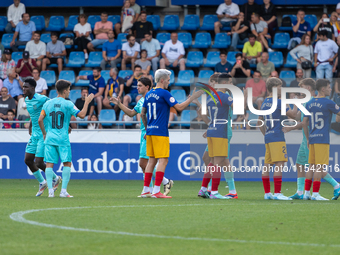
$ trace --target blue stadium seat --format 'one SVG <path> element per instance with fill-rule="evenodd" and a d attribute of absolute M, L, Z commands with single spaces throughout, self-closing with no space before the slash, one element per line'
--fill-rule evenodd
<path fill-rule="evenodd" d="M 284 65 L 285 68 L 296 68 L 297 64 L 297 62 L 289 53 L 288 51 L 286 63 Z"/>
<path fill-rule="evenodd" d="M 117 38 L 117 40 L 121 42 L 122 45 L 124 43 L 127 42 L 126 36 L 129 34 L 126 33 L 120 33 Z"/>
<path fill-rule="evenodd" d="M 197 117 L 197 112 L 193 110 L 184 110 L 183 112 L 182 110 L 181 116 L 181 120 L 179 121 L 183 122 L 187 122 L 191 121 Z M 186 123 L 188 124 L 181 124 L 181 126 L 188 127 L 190 127 L 190 123 Z"/>
<path fill-rule="evenodd" d="M 175 75 L 173 70 L 169 70 L 171 73 L 170 77 L 170 81 L 169 85 L 173 85 L 175 82 Z"/>
<path fill-rule="evenodd" d="M 60 31 L 64 30 L 65 26 L 64 16 L 51 16 L 50 18 L 48 27 L 45 29 L 48 31 Z"/>
<path fill-rule="evenodd" d="M 15 62 L 16 65 L 17 63 L 19 60 L 20 59 L 22 59 L 23 52 L 13 52 L 12 54 L 12 58 Z"/>
<path fill-rule="evenodd" d="M 48 44 L 46 43 L 51 42 L 51 34 L 49 33 L 43 33 L 45 34 L 41 34 L 41 39 L 40 40 L 45 43 Z"/>
<path fill-rule="evenodd" d="M 199 16 L 197 15 L 186 15 L 184 19 L 184 23 L 182 27 L 181 26 L 181 30 L 196 30 L 200 27 L 200 23 Z"/>
<path fill-rule="evenodd" d="M 8 21 L 6 16 L 0 16 L 0 31 L 4 31 L 6 26 L 8 22 Z"/>
<path fill-rule="evenodd" d="M 129 76 L 133 75 L 133 71 L 131 70 L 120 70 L 118 76 L 124 79 Z"/>
<path fill-rule="evenodd" d="M 69 96 L 69 98 L 74 104 L 76 100 L 81 97 L 81 90 L 79 89 L 77 90 L 71 90 Z"/>
<path fill-rule="evenodd" d="M 41 31 L 41 30 L 45 29 L 45 19 L 43 15 L 38 15 L 40 16 L 33 16 L 29 19 L 34 22 L 36 27 L 37 31 Z"/>
<path fill-rule="evenodd" d="M 176 99 L 179 104 L 183 102 L 187 99 L 185 90 L 183 89 L 172 89 L 174 90 L 170 90 L 172 91 L 170 92 L 172 96 Z"/>
<path fill-rule="evenodd" d="M 211 44 L 211 37 L 210 33 L 204 32 L 199 32 L 201 33 L 197 33 L 195 37 L 195 42 L 193 46 L 191 47 L 196 48 L 209 48 Z"/>
<path fill-rule="evenodd" d="M 305 18 L 304 19 L 308 22 L 309 22 L 310 25 L 312 29 L 315 27 L 318 22 L 316 15 L 305 15 Z"/>
<path fill-rule="evenodd" d="M 123 117 L 125 113 L 122 111 L 120 111 L 119 118 L 118 120 L 121 121 L 123 121 Z M 123 124 L 118 124 L 116 125 L 121 126 L 125 125 L 126 127 L 130 127 L 134 124 L 130 123 L 125 123 Z M 136 114 L 133 118 L 133 121 L 136 121 Z"/>
<path fill-rule="evenodd" d="M 91 29 L 93 30 L 96 22 L 101 21 L 100 15 L 90 15 L 88 18 L 87 22 L 91 25 Z"/>
<path fill-rule="evenodd" d="M 163 47 L 166 41 L 170 40 L 170 35 L 171 37 L 170 33 L 158 33 L 156 37 L 156 38 L 159 42 L 161 46 L 162 47 Z"/>
<path fill-rule="evenodd" d="M 240 52 L 234 51 L 229 51 L 227 55 L 227 62 L 228 62 L 233 65 L 236 63 L 236 59 L 235 55 Z"/>
<path fill-rule="evenodd" d="M 67 80 L 68 81 L 72 83 L 72 86 L 75 82 L 75 75 L 74 71 L 70 70 L 65 70 L 61 71 L 59 75 L 59 79 Z"/>
<path fill-rule="evenodd" d="M 105 85 L 111 77 L 110 76 L 110 70 L 102 70 L 101 72 L 101 76 L 104 78 L 105 82 Z"/>
<path fill-rule="evenodd" d="M 273 62 L 276 69 L 277 68 L 278 68 L 282 66 L 283 64 L 283 57 L 282 52 L 274 51 L 276 52 L 269 52 L 269 61 Z"/>
<path fill-rule="evenodd" d="M 13 34 L 3 34 L 2 37 L 1 42 L 5 49 L 11 49 L 10 44 L 13 38 Z"/>
<path fill-rule="evenodd" d="M 212 52 L 208 52 L 206 60 L 206 64 L 205 62 L 204 67 L 210 67 L 214 68 L 217 63 L 221 61 L 219 55 L 220 57 L 220 52 L 218 51 L 210 51 Z"/>
<path fill-rule="evenodd" d="M 58 94 L 57 95 L 57 90 L 50 90 L 49 93 L 49 98 L 51 99 L 56 98 Z"/>
<path fill-rule="evenodd" d="M 162 30 L 177 30 L 179 27 L 179 16 L 177 15 L 166 15 L 164 18 L 164 20 Z"/>
<path fill-rule="evenodd" d="M 209 80 L 210 76 L 214 74 L 214 71 L 210 70 L 200 70 L 198 77 L 200 82 L 202 82 L 207 83 Z"/>
<path fill-rule="evenodd" d="M 116 121 L 116 115 L 115 110 L 108 109 L 105 109 L 101 110 L 99 117 L 99 121 L 109 121 L 113 122 Z M 102 126 L 110 127 L 114 124 L 112 123 L 102 123 Z"/>
<path fill-rule="evenodd" d="M 160 24 L 160 16 L 158 15 L 147 15 L 147 19 L 145 19 L 153 24 L 153 26 L 154 30 L 158 30 L 159 29 L 161 25 Z"/>
<path fill-rule="evenodd" d="M 290 16 L 291 20 L 292 23 L 297 20 L 297 19 L 296 15 L 284 15 L 283 14 L 282 19 L 288 16 L 289 18 Z M 285 27 L 281 26 L 280 28 L 279 26 L 279 31 L 292 31 L 292 26 L 290 27 Z"/>
<path fill-rule="evenodd" d="M 289 86 L 290 86 L 291 81 L 292 81 L 296 78 L 295 76 L 295 72 L 293 71 L 281 71 L 279 77 L 285 81 L 288 87 Z"/>
<path fill-rule="evenodd" d="M 190 86 L 194 81 L 195 76 L 193 70 L 181 70 L 180 72 L 179 70 L 177 81 L 175 84 L 175 85 L 180 86 L 186 86 L 190 87 Z"/>
<path fill-rule="evenodd" d="M 68 22 L 68 26 L 65 29 L 65 31 L 72 31 L 74 30 L 74 26 L 78 23 L 78 15 L 71 15 L 69 18 Z"/>
<path fill-rule="evenodd" d="M 96 67 L 100 66 L 101 61 L 103 60 L 102 53 L 103 52 L 90 52 L 88 60 L 88 62 L 86 65 L 85 63 L 85 67 Z"/>
<path fill-rule="evenodd" d="M 73 33 L 67 32 L 69 33 L 64 33 L 60 34 L 59 39 L 59 40 L 64 37 L 68 37 L 73 39 L 73 41 L 75 37 Z M 70 49 L 74 46 L 72 45 L 65 45 L 66 50 L 67 49 Z"/>
<path fill-rule="evenodd" d="M 178 40 L 183 43 L 184 47 L 184 48 L 188 48 L 191 47 L 192 43 L 192 37 L 191 33 L 185 32 L 183 33 L 178 33 Z"/>
<path fill-rule="evenodd" d="M 289 33 L 276 33 L 274 37 L 274 43 L 271 48 L 276 49 L 287 49 L 289 41 L 290 41 L 290 37 Z"/>
<path fill-rule="evenodd" d="M 213 43 L 212 48 L 222 48 L 224 49 L 229 47 L 231 43 L 231 40 L 229 35 L 226 34 L 228 33 L 219 33 L 215 35 L 214 44 Z"/>
<path fill-rule="evenodd" d="M 79 81 L 75 83 L 75 86 L 89 86 L 89 80 L 79 80 Z M 93 71 L 91 70 L 82 70 L 79 72 L 79 76 L 83 76 L 92 75 L 93 73 Z"/>
<path fill-rule="evenodd" d="M 45 79 L 48 86 L 53 86 L 56 82 L 56 76 L 54 71 L 52 70 L 44 70 L 46 71 L 41 71 L 40 76 L 40 77 Z"/>
<path fill-rule="evenodd" d="M 113 23 L 113 27 L 116 23 L 120 22 L 120 15 L 111 15 L 109 16 L 108 17 L 108 21 L 111 21 Z"/>
<path fill-rule="evenodd" d="M 203 53 L 200 51 L 190 51 L 187 56 L 186 66 L 189 67 L 193 68 L 197 68 L 203 65 Z"/>
<path fill-rule="evenodd" d="M 82 67 L 85 63 L 85 59 L 84 52 L 71 52 L 69 56 L 69 60 L 67 64 L 66 63 L 66 67 L 71 67 L 78 68 Z"/>
<path fill-rule="evenodd" d="M 203 23 L 201 27 L 200 26 L 200 30 L 208 30 L 206 31 L 214 30 L 214 23 L 219 20 L 218 19 L 217 15 L 205 15 L 203 19 Z"/>

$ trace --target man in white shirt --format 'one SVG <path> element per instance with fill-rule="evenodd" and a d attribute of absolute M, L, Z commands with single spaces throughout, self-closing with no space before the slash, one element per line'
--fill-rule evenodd
<path fill-rule="evenodd" d="M 127 35 L 127 42 L 122 45 L 123 58 L 122 61 L 121 68 L 122 70 L 126 70 L 126 65 L 127 63 L 131 63 L 131 70 L 134 70 L 135 61 L 139 58 L 140 46 L 140 44 L 136 42 L 136 38 L 132 35 Z"/>
<path fill-rule="evenodd" d="M 5 29 L 6 33 L 12 33 L 16 26 L 22 19 L 22 14 L 26 13 L 25 6 L 23 3 L 20 3 L 20 0 L 13 0 L 14 4 L 13 4 L 9 6 L 7 14 L 8 24 L 7 24 Z"/>
<path fill-rule="evenodd" d="M 48 89 L 47 84 L 45 79 L 40 77 L 40 72 L 38 68 L 33 68 L 32 73 L 33 77 L 36 82 L 36 85 L 35 92 L 44 95 L 46 95 L 47 89 Z"/>
<path fill-rule="evenodd" d="M 320 40 L 317 42 L 314 51 L 314 65 L 316 68 L 316 78 L 318 79 L 322 79 L 327 78 L 332 84 L 332 80 L 333 72 L 332 73 L 334 59 L 337 57 L 338 53 L 338 45 L 332 40 L 328 39 L 326 30 L 321 30 L 318 34 Z"/>
<path fill-rule="evenodd" d="M 181 70 L 185 70 L 185 59 L 184 61 L 185 50 L 182 42 L 178 41 L 178 34 L 174 32 L 172 33 L 171 34 L 171 39 L 165 43 L 163 48 L 162 51 L 162 57 L 163 57 L 160 61 L 160 69 L 164 69 L 169 66 L 171 66 L 175 68 L 179 63 L 180 69 Z"/>
<path fill-rule="evenodd" d="M 231 27 L 231 23 L 235 21 L 236 21 L 238 15 L 240 11 L 238 5 L 234 3 L 232 3 L 232 0 L 224 0 L 225 3 L 220 4 L 216 12 L 217 16 L 220 20 L 220 21 L 215 22 L 214 26 L 215 34 L 220 33 L 220 29 L 223 27 Z"/>
<path fill-rule="evenodd" d="M 39 69 L 40 71 L 41 69 L 42 59 L 45 57 L 46 53 L 46 45 L 44 42 L 40 41 L 40 33 L 36 31 L 35 31 L 33 35 L 33 40 L 29 41 L 26 45 L 25 51 L 28 51 L 30 55 L 30 58 L 34 59 L 36 62 Z"/>

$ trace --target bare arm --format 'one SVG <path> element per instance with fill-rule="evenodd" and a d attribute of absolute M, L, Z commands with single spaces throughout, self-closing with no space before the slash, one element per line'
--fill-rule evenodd
<path fill-rule="evenodd" d="M 259 34 L 257 33 L 255 29 L 250 31 L 253 33 L 257 38 Z"/>
<path fill-rule="evenodd" d="M 88 97 L 85 98 L 85 102 L 83 108 L 77 115 L 77 117 L 81 117 L 79 118 L 84 119 L 86 115 L 88 108 L 89 103 L 91 102 L 94 97 L 95 96 L 91 93 Z M 39 124 L 40 126 L 40 123 Z"/>
<path fill-rule="evenodd" d="M 43 90 L 41 94 L 42 95 L 46 95 L 46 90 Z"/>
<path fill-rule="evenodd" d="M 174 107 L 177 111 L 181 112 L 182 111 L 194 100 L 201 96 L 204 93 L 201 89 L 200 91 L 194 92 L 192 96 L 189 96 L 189 98 L 187 100 L 180 104 L 176 104 Z"/>
<path fill-rule="evenodd" d="M 118 98 L 111 98 L 111 100 L 110 101 L 117 105 L 122 111 L 130 117 L 135 117 L 133 116 L 137 115 L 137 113 L 134 109 L 130 109 L 123 104 L 122 104 Z"/>
<path fill-rule="evenodd" d="M 134 78 L 133 74 L 126 83 L 126 86 L 129 87 L 131 86 Z"/>
<path fill-rule="evenodd" d="M 294 105 L 294 108 L 287 111 L 286 114 L 288 117 L 295 120 L 297 117 L 298 109 L 297 111 L 297 107 L 298 106 Z"/>
<path fill-rule="evenodd" d="M 104 92 L 104 88 L 99 88 L 98 91 L 94 96 L 94 98 L 100 96 L 102 96 Z"/>
<path fill-rule="evenodd" d="M 143 107 L 142 109 L 141 116 L 142 121 L 146 131 L 147 128 L 147 116 L 146 115 L 147 109 Z"/>
<path fill-rule="evenodd" d="M 297 23 L 294 27 L 293 25 L 293 28 L 292 28 L 294 32 L 297 32 L 300 25 L 300 19 L 297 19 Z"/>
<path fill-rule="evenodd" d="M 249 27 L 245 26 L 244 27 L 240 29 L 235 31 L 235 33 L 238 33 L 239 34 L 244 32 L 249 29 L 247 28 Z"/>

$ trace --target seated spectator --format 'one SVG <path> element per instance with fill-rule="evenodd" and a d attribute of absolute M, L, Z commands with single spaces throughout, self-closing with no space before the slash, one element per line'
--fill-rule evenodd
<path fill-rule="evenodd" d="M 338 105 L 340 105 L 340 75 L 339 73 L 336 77 L 338 78 L 335 79 L 334 86 L 333 96 L 332 100 Z M 1 119 L 1 114 L 0 117 Z"/>
<path fill-rule="evenodd" d="M 149 75 L 151 67 L 151 63 L 148 59 L 147 61 L 147 51 L 145 50 L 141 50 L 140 57 L 141 55 L 141 58 L 135 61 L 135 65 L 137 65 L 141 66 L 142 71 L 140 72 L 144 73 L 142 74 L 151 80 L 153 80 L 153 77 L 150 75 Z"/>
<path fill-rule="evenodd" d="M 268 45 L 267 39 L 271 40 L 270 39 L 270 35 L 268 35 L 268 26 L 266 22 L 261 20 L 259 14 L 255 14 L 257 13 L 253 14 L 252 13 L 252 17 L 251 22 L 252 20 L 251 28 L 251 32 L 255 35 L 257 39 L 262 45 L 262 51 L 265 47 L 269 53 L 273 51 Z"/>
<path fill-rule="evenodd" d="M 143 74 L 142 71 L 141 66 L 137 65 L 134 66 L 134 74 L 127 78 L 126 87 L 129 88 L 129 93 L 125 95 L 123 101 L 123 103 L 127 108 L 130 103 L 135 102 L 137 103 L 141 97 L 140 93 L 139 95 L 138 92 L 137 85 L 139 78 L 141 78 Z"/>
<path fill-rule="evenodd" d="M 88 45 L 91 41 L 92 40 L 90 35 L 92 32 L 91 25 L 87 22 L 87 18 L 85 14 L 80 14 L 78 18 L 78 21 L 79 23 L 75 25 L 73 32 L 75 33 L 76 37 L 74 43 L 74 44 L 78 46 L 78 49 L 76 50 L 83 51 L 85 55 L 85 59 L 88 59 Z"/>
<path fill-rule="evenodd" d="M 125 0 L 122 10 L 121 15 L 121 22 L 122 26 L 121 30 L 123 34 L 124 33 L 129 32 L 131 27 L 132 27 L 135 20 L 135 13 L 133 9 L 131 8 L 130 7 L 130 0 Z"/>
<path fill-rule="evenodd" d="M 217 16 L 217 17 L 221 20 L 214 23 L 214 28 L 215 34 L 220 33 L 220 29 L 226 27 L 230 27 L 232 22 L 236 21 L 238 15 L 240 11 L 238 4 L 232 3 L 232 0 L 224 0 L 224 3 L 220 4 L 216 12 Z"/>
<path fill-rule="evenodd" d="M 108 109 L 112 109 L 115 105 L 108 100 L 112 97 L 116 97 L 120 100 L 122 100 L 122 96 L 124 91 L 125 83 L 124 79 L 118 76 L 118 69 L 116 68 L 111 68 L 110 72 L 110 76 L 111 78 L 109 79 L 105 89 L 105 91 L 103 103 L 104 107 Z M 115 110 L 118 111 L 118 107 L 115 107 Z"/>
<path fill-rule="evenodd" d="M 38 68 L 33 68 L 32 73 L 33 77 L 36 82 L 35 93 L 41 94 L 43 95 L 47 95 L 47 92 L 48 88 L 46 80 L 44 78 L 40 77 L 40 72 Z"/>
<path fill-rule="evenodd" d="M 103 44 L 102 51 L 103 60 L 102 60 L 100 65 L 103 71 L 104 69 L 105 71 L 107 63 L 112 68 L 116 68 L 117 64 L 121 62 L 121 49 L 122 47 L 120 41 L 114 39 L 114 33 L 111 29 L 108 33 L 108 41 L 107 41 Z"/>
<path fill-rule="evenodd" d="M 252 92 L 253 104 L 256 104 L 258 110 L 259 108 L 259 111 L 266 95 L 266 84 L 264 80 L 262 79 L 261 74 L 259 71 L 254 71 L 253 78 L 253 79 L 248 80 L 246 83 L 244 94 L 245 98 L 245 102 L 246 102 L 248 97 L 247 98 L 248 92 L 248 88 L 252 88 Z"/>
<path fill-rule="evenodd" d="M 237 53 L 235 57 L 236 57 L 236 62 L 233 67 L 230 73 L 230 75 L 237 81 L 233 84 L 239 84 L 246 83 L 247 78 L 251 76 L 251 72 L 249 63 L 243 59 L 242 53 Z"/>
<path fill-rule="evenodd" d="M 263 5 L 260 6 L 260 14 L 261 20 L 266 22 L 268 27 L 268 33 L 270 34 L 271 38 L 274 38 L 275 33 L 275 29 L 278 27 L 276 11 L 276 6 L 269 0 L 263 0 Z"/>
<path fill-rule="evenodd" d="M 100 67 L 97 67 L 93 68 L 93 75 L 88 75 L 78 76 L 76 80 L 76 83 L 79 79 L 84 80 L 88 80 L 90 81 L 89 88 L 89 94 L 94 94 L 94 100 L 97 104 L 97 111 L 98 115 L 99 115 L 102 108 L 103 92 L 104 93 L 105 86 L 105 82 L 104 78 L 101 75 L 101 69 Z"/>
<path fill-rule="evenodd" d="M 340 55 L 340 36 L 338 36 L 336 42 L 339 48 L 338 51 L 337 57 L 336 57 L 332 72 L 334 73 L 338 73 L 334 76 L 336 77 L 339 77 L 340 69 L 340 63 L 339 59 Z M 0 69 L 1 67 L 1 62 L 0 64 Z"/>
<path fill-rule="evenodd" d="M 25 5 L 22 3 L 20 3 L 20 0 L 13 0 L 14 3 L 8 7 L 7 16 L 8 24 L 7 24 L 5 29 L 6 33 L 12 33 L 15 29 L 18 24 L 22 19 L 22 15 L 25 13 L 26 13 Z"/>
<path fill-rule="evenodd" d="M 237 45 L 246 43 L 248 41 L 248 37 L 250 30 L 250 25 L 248 21 L 244 19 L 244 13 L 242 12 L 240 12 L 238 16 L 238 18 L 237 22 L 233 22 L 232 25 L 231 32 L 226 33 L 231 36 L 232 36 L 230 51 L 233 51 L 237 49 Z"/>
<path fill-rule="evenodd" d="M 261 43 L 256 40 L 256 36 L 254 34 L 250 34 L 248 38 L 249 40 L 249 41 L 245 43 L 242 51 L 243 53 L 243 57 L 251 64 L 256 64 L 256 62 L 260 62 L 261 61 L 260 57 L 261 57 L 262 48 Z"/>
<path fill-rule="evenodd" d="M 24 13 L 23 15 L 22 13 L 22 21 L 21 21 L 17 24 L 13 38 L 10 44 L 11 47 L 14 52 L 18 51 L 18 46 L 25 45 L 29 41 L 33 39 L 33 34 L 36 30 L 35 23 L 31 21 L 30 22 L 30 17 L 28 13 Z M 17 38 L 19 34 L 19 40 L 15 41 Z"/>
<path fill-rule="evenodd" d="M 227 54 L 223 49 L 220 53 L 220 56 L 221 62 L 220 62 L 216 64 L 214 69 L 215 73 L 228 73 L 232 70 L 233 66 L 228 62 L 227 61 Z"/>
<path fill-rule="evenodd" d="M 102 129 L 102 125 L 99 123 L 88 123 L 87 129 L 92 130 L 98 129 Z M 98 119 L 97 115 L 93 114 L 91 114 L 89 120 L 92 121 L 98 121 Z"/>
<path fill-rule="evenodd" d="M 323 13 L 321 18 L 314 28 L 313 27 L 313 32 L 317 33 L 323 30 L 326 30 L 327 32 L 327 37 L 332 40 L 335 40 L 334 29 L 335 28 L 331 25 L 330 24 L 330 20 L 327 13 Z M 320 40 L 319 39 L 317 36 L 316 41 Z"/>
<path fill-rule="evenodd" d="M 176 32 L 172 32 L 174 33 L 171 33 L 171 39 L 166 42 L 162 50 L 162 57 L 163 57 L 160 61 L 160 69 L 164 69 L 169 66 L 175 68 L 179 65 L 180 70 L 185 70 L 185 58 L 184 60 L 185 50 L 182 42 L 178 41 L 178 35 Z"/>
<path fill-rule="evenodd" d="M 299 87 L 299 85 L 300 81 L 304 79 L 304 77 L 305 79 L 304 74 L 302 69 L 297 69 L 296 72 L 296 79 L 292 81 L 291 80 L 290 87 Z"/>
<path fill-rule="evenodd" d="M 331 16 L 330 17 L 330 25 L 334 26 L 333 27 L 334 33 L 335 38 L 337 38 L 340 33 L 340 21 L 338 19 L 338 13 L 336 12 L 332 12 Z"/>
<path fill-rule="evenodd" d="M 16 66 L 16 73 L 18 73 L 23 81 L 26 81 L 24 80 L 33 76 L 32 73 L 33 68 L 36 68 L 37 66 L 35 60 L 31 59 L 28 51 L 24 51 L 23 54 L 23 58 L 19 60 Z"/>
<path fill-rule="evenodd" d="M 145 34 L 148 33 L 152 34 L 153 30 L 153 24 L 145 19 L 148 17 L 145 11 L 142 11 L 140 15 L 140 21 L 136 21 L 133 25 L 131 29 L 131 34 L 133 34 L 138 42 L 141 43 L 145 40 Z"/>
<path fill-rule="evenodd" d="M 0 60 L 2 56 L 3 53 L 4 55 L 4 48 L 3 43 L 2 45 L 0 41 Z"/>
<path fill-rule="evenodd" d="M 282 87 L 286 87 L 286 83 L 283 79 L 279 78 L 279 75 L 277 71 L 273 71 L 273 73 L 272 71 L 270 77 L 274 77 L 280 79 L 282 82 Z"/>
<path fill-rule="evenodd" d="M 113 28 L 113 24 L 112 22 L 107 20 L 108 19 L 108 15 L 106 12 L 102 12 L 100 18 L 101 16 L 101 21 L 96 22 L 95 25 L 93 33 L 94 33 L 95 37 L 95 39 L 88 43 L 87 47 L 89 51 L 94 51 L 95 49 L 95 47 L 102 45 L 108 40 L 108 36 L 107 33 Z"/>
<path fill-rule="evenodd" d="M 289 50 L 296 47 L 301 41 L 301 39 L 304 34 L 309 34 L 307 35 L 311 36 L 311 29 L 312 31 L 310 24 L 306 21 L 304 20 L 305 14 L 306 13 L 302 10 L 299 10 L 297 14 L 297 20 L 292 22 L 293 36 L 290 40 L 288 46 L 288 48 Z"/>
<path fill-rule="evenodd" d="M 296 68 L 298 69 L 302 69 L 301 63 L 306 61 L 310 61 L 313 62 L 313 47 L 311 44 L 311 38 L 308 34 L 304 34 L 302 38 L 300 45 L 290 51 L 289 53 L 296 61 L 297 59 L 297 64 Z M 310 78 L 311 74 L 312 68 L 308 69 L 303 69 L 303 78 Z"/>
<path fill-rule="evenodd" d="M 26 45 L 25 51 L 28 51 L 29 53 L 30 58 L 34 60 L 36 63 L 39 70 L 41 69 L 42 61 L 46 54 L 46 45 L 44 42 L 40 41 L 40 33 L 36 31 L 35 31 L 33 35 L 33 40 L 29 41 Z"/>
<path fill-rule="evenodd" d="M 158 64 L 160 55 L 160 51 L 161 49 L 159 41 L 156 39 L 152 38 L 152 34 L 150 33 L 145 33 L 144 38 L 145 36 L 145 39 L 141 45 L 141 49 L 143 49 L 147 51 L 147 60 L 151 61 L 153 73 L 154 72 L 155 75 L 155 71 L 156 72 L 158 68 Z"/>
<path fill-rule="evenodd" d="M 0 91 L 3 86 L 3 82 L 0 78 Z"/>
<path fill-rule="evenodd" d="M 5 49 L 1 57 L 0 66 L 0 79 L 4 80 L 7 78 L 8 72 L 11 69 L 15 68 L 15 61 L 12 59 L 10 50 L 9 49 Z"/>
<path fill-rule="evenodd" d="M 270 77 L 271 72 L 275 71 L 275 67 L 273 63 L 270 61 L 269 60 L 269 55 L 267 52 L 263 52 L 261 56 L 261 60 L 257 65 L 257 66 L 256 70 L 260 72 L 263 79 L 265 80 L 269 77 Z"/>
<path fill-rule="evenodd" d="M 260 14 L 260 6 L 253 0 L 248 0 L 247 2 L 240 6 L 240 11 L 244 13 L 245 17 L 245 20 L 249 22 L 250 20 L 251 22 L 251 16 L 253 13 Z"/>
<path fill-rule="evenodd" d="M 75 105 L 80 111 L 83 109 L 85 103 L 85 99 L 89 94 L 89 89 L 86 87 L 82 87 L 81 92 L 81 97 L 76 100 Z M 82 119 L 82 118 L 72 116 L 71 119 L 71 121 L 84 121 L 89 120 L 89 116 L 90 116 L 93 114 L 95 106 L 94 105 L 94 101 L 92 100 L 88 106 L 88 111 L 87 109 L 86 117 Z M 72 123 L 71 125 L 73 129 L 77 128 L 77 124 L 76 123 Z"/>
<path fill-rule="evenodd" d="M 137 58 L 139 58 L 140 46 L 140 44 L 136 42 L 136 40 L 134 36 L 132 35 L 127 35 L 127 42 L 122 45 L 123 58 L 122 59 L 121 68 L 122 70 L 126 70 L 126 65 L 127 63 L 131 63 L 131 69 L 134 70 L 134 64 Z"/>
<path fill-rule="evenodd" d="M 1 96 L 0 99 L 0 119 L 4 120 L 7 119 L 7 114 L 8 110 L 12 110 L 15 114 L 16 108 L 16 104 L 14 99 L 9 95 L 8 90 L 6 87 L 2 87 L 0 91 Z"/>
<path fill-rule="evenodd" d="M 13 129 L 20 128 L 20 124 L 18 123 L 13 123 L 9 122 L 11 123 L 4 123 L 3 125 L 5 129 Z M 7 113 L 7 117 L 6 121 L 19 121 L 15 118 L 15 114 L 14 111 L 10 109 Z"/>
<path fill-rule="evenodd" d="M 136 0 L 129 0 L 130 4 L 130 9 L 131 7 L 134 11 L 135 15 L 133 22 L 134 23 L 139 20 L 141 12 L 141 8 L 136 2 Z"/>
<path fill-rule="evenodd" d="M 5 87 L 8 89 L 9 93 L 13 99 L 17 102 L 18 102 L 20 98 L 23 98 L 23 92 L 22 87 L 23 89 L 23 83 L 20 77 L 15 71 L 15 69 L 10 69 L 12 70 L 9 70 L 7 79 L 4 80 L 3 85 Z"/>
<path fill-rule="evenodd" d="M 63 67 L 63 58 L 67 55 L 64 43 L 62 41 L 58 40 L 58 35 L 56 32 L 52 32 L 51 35 L 51 42 L 47 43 L 46 56 L 43 60 L 42 66 L 42 70 L 46 70 L 46 66 L 49 64 L 57 64 L 58 66 L 58 70 L 59 74 L 62 71 Z"/>

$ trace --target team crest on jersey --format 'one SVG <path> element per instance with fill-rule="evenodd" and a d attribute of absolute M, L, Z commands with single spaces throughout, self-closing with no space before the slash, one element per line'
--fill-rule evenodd
<path fill-rule="evenodd" d="M 335 105 L 335 109 L 338 110 L 339 110 L 339 107 L 336 103 Z"/>
<path fill-rule="evenodd" d="M 230 97 L 227 99 L 230 101 L 234 100 Z"/>
<path fill-rule="evenodd" d="M 171 103 L 174 103 L 175 101 L 174 97 L 171 97 L 170 100 Z"/>

